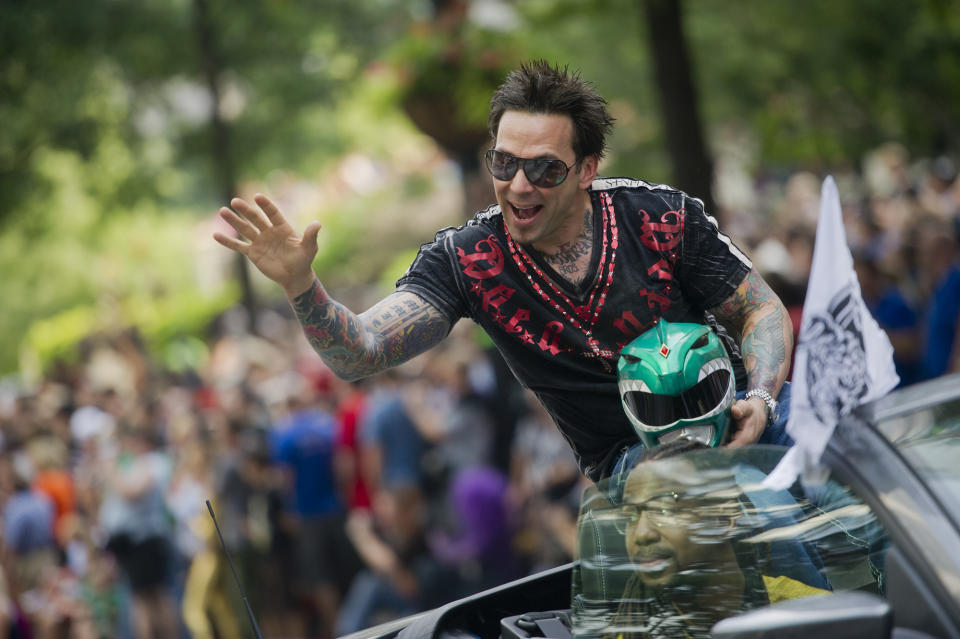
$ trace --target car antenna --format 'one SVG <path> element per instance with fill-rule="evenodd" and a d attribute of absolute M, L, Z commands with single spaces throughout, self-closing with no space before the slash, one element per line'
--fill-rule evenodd
<path fill-rule="evenodd" d="M 239 591 L 255 635 L 256 639 L 263 639 L 263 638 L 245 592 L 242 585 L 229 552 L 224 541 L 223 537 L 215 516 L 210 500 L 206 500 L 206 505 L 215 527 L 221 546 L 228 561 Z"/>

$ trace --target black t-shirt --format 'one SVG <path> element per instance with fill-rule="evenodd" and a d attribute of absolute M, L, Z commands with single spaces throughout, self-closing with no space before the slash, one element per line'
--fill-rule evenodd
<path fill-rule="evenodd" d="M 751 268 L 750 260 L 719 231 L 714 219 L 704 213 L 702 202 L 672 188 L 629 179 L 597 179 L 590 190 L 594 219 L 594 245 L 589 274 L 578 287 L 556 274 L 539 254 L 514 242 L 507 231 L 498 205 L 492 205 L 462 227 L 440 230 L 433 242 L 424 245 L 405 275 L 397 283 L 397 288 L 415 293 L 447 316 L 451 323 L 468 316 L 485 329 L 521 384 L 538 396 L 573 449 L 583 472 L 594 481 L 608 474 L 622 448 L 638 440 L 622 409 L 617 386 L 616 364 L 621 348 L 653 325 L 660 316 L 675 322 L 704 322 L 704 312 L 730 297 Z"/>

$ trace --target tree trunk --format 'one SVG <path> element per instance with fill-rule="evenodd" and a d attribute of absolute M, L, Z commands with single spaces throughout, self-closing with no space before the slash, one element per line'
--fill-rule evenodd
<path fill-rule="evenodd" d="M 691 63 L 683 29 L 680 0 L 646 0 L 644 6 L 650 50 L 652 56 L 660 106 L 666 131 L 666 139 L 673 168 L 675 186 L 704 201 L 707 211 L 716 215 L 712 193 L 713 161 L 705 145 Z"/>
<path fill-rule="evenodd" d="M 216 48 L 214 25 L 210 16 L 208 0 L 194 0 L 194 23 L 203 73 L 211 98 L 211 145 L 210 149 L 214 172 L 221 193 L 222 201 L 226 204 L 237 195 L 236 177 L 231 152 L 229 124 L 223 120 L 220 106 L 221 100 L 220 79 L 221 67 Z M 235 253 L 235 271 L 241 287 L 242 300 L 248 319 L 248 326 L 251 331 L 255 331 L 256 301 L 249 274 L 247 260 L 243 255 Z"/>

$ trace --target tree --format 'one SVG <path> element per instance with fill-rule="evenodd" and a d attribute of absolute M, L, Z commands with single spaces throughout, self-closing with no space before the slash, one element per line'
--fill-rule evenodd
<path fill-rule="evenodd" d="M 682 3 L 678 0 L 646 0 L 644 4 L 646 31 L 654 68 L 661 115 L 666 131 L 666 140 L 673 168 L 674 184 L 679 188 L 695 195 L 703 200 L 707 211 L 715 211 L 712 193 L 713 163 L 710 152 L 705 143 L 694 76 L 682 18 Z"/>

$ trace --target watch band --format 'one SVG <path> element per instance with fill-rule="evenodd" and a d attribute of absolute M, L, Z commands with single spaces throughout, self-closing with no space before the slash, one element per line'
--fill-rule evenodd
<path fill-rule="evenodd" d="M 750 399 L 754 397 L 760 398 L 766 404 L 766 415 L 768 423 L 774 423 L 779 417 L 779 402 L 765 389 L 759 388 L 755 388 L 748 391 L 745 395 L 745 399 Z"/>

